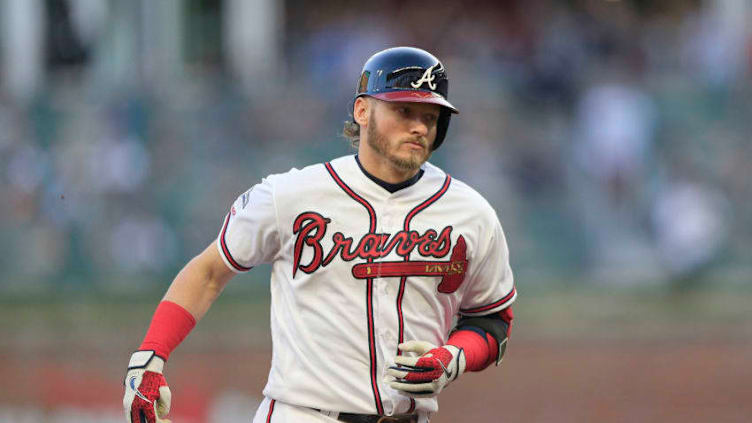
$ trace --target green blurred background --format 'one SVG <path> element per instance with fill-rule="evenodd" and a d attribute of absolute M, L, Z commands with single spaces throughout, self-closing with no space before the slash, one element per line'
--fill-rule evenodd
<path fill-rule="evenodd" d="M 451 123 L 447 142 L 430 160 L 480 191 L 496 208 L 508 239 L 520 297 L 515 307 L 517 318 L 508 357 L 500 368 L 469 376 L 445 393 L 435 423 L 464 420 L 517 422 L 616 421 L 747 421 L 752 413 L 752 70 L 752 3 L 746 0 L 388 1 L 370 2 L 276 0 L 0 0 L 0 381 L 0 422 L 120 422 L 121 381 L 129 354 L 140 343 L 153 310 L 177 271 L 214 238 L 233 199 L 263 177 L 352 152 L 340 133 L 363 61 L 376 51 L 394 45 L 416 45 L 440 56 L 451 80 L 450 99 L 462 111 Z M 269 366 L 268 266 L 236 278 L 171 360 L 167 376 L 174 391 L 176 422 L 250 422 Z"/>

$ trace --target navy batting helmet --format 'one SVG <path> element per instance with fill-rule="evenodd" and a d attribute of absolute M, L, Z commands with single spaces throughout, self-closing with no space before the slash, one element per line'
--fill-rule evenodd
<path fill-rule="evenodd" d="M 384 101 L 401 102 L 432 103 L 442 107 L 437 125 L 437 134 L 432 149 L 436 150 L 444 140 L 449 125 L 451 113 L 459 113 L 455 107 L 447 101 L 448 89 L 448 81 L 445 70 L 441 62 L 433 55 L 421 49 L 410 47 L 395 47 L 378 52 L 367 60 L 363 67 L 357 88 L 355 99 L 361 96 L 370 96 Z"/>

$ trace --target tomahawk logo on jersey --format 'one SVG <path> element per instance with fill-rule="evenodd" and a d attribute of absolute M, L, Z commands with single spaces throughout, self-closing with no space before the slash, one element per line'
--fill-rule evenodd
<path fill-rule="evenodd" d="M 261 263 L 272 263 L 271 290 L 271 323 L 274 348 L 272 364 L 264 395 L 282 402 L 318 409 L 382 415 L 437 410 L 436 398 L 412 399 L 387 385 L 387 370 L 399 353 L 397 345 L 408 340 L 422 340 L 441 345 L 445 343 L 457 315 L 485 315 L 507 308 L 516 298 L 505 237 L 493 209 L 478 193 L 427 162 L 422 167 L 422 175 L 414 184 L 391 193 L 365 175 L 354 156 L 345 156 L 329 162 L 268 177 L 236 200 L 222 227 L 216 244 L 226 265 L 237 272 L 244 272 Z"/>

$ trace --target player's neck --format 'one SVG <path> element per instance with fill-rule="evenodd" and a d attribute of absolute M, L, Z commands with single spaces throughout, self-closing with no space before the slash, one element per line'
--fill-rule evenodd
<path fill-rule="evenodd" d="M 407 170 L 397 167 L 386 158 L 372 151 L 362 151 L 362 148 L 358 155 L 358 158 L 362 167 L 371 175 L 385 182 L 392 184 L 398 184 L 408 180 L 415 176 L 420 170 L 419 168 L 412 170 Z"/>

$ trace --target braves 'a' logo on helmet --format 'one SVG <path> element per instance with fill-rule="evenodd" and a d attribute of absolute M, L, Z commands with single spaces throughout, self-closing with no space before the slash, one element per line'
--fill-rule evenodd
<path fill-rule="evenodd" d="M 433 81 L 435 80 L 435 75 L 433 75 L 433 70 L 436 65 L 434 65 L 427 68 L 421 77 L 421 78 L 416 81 L 411 83 L 412 87 L 417 89 L 421 87 L 424 82 L 428 82 L 428 87 L 432 90 L 436 90 L 437 86 Z"/>

